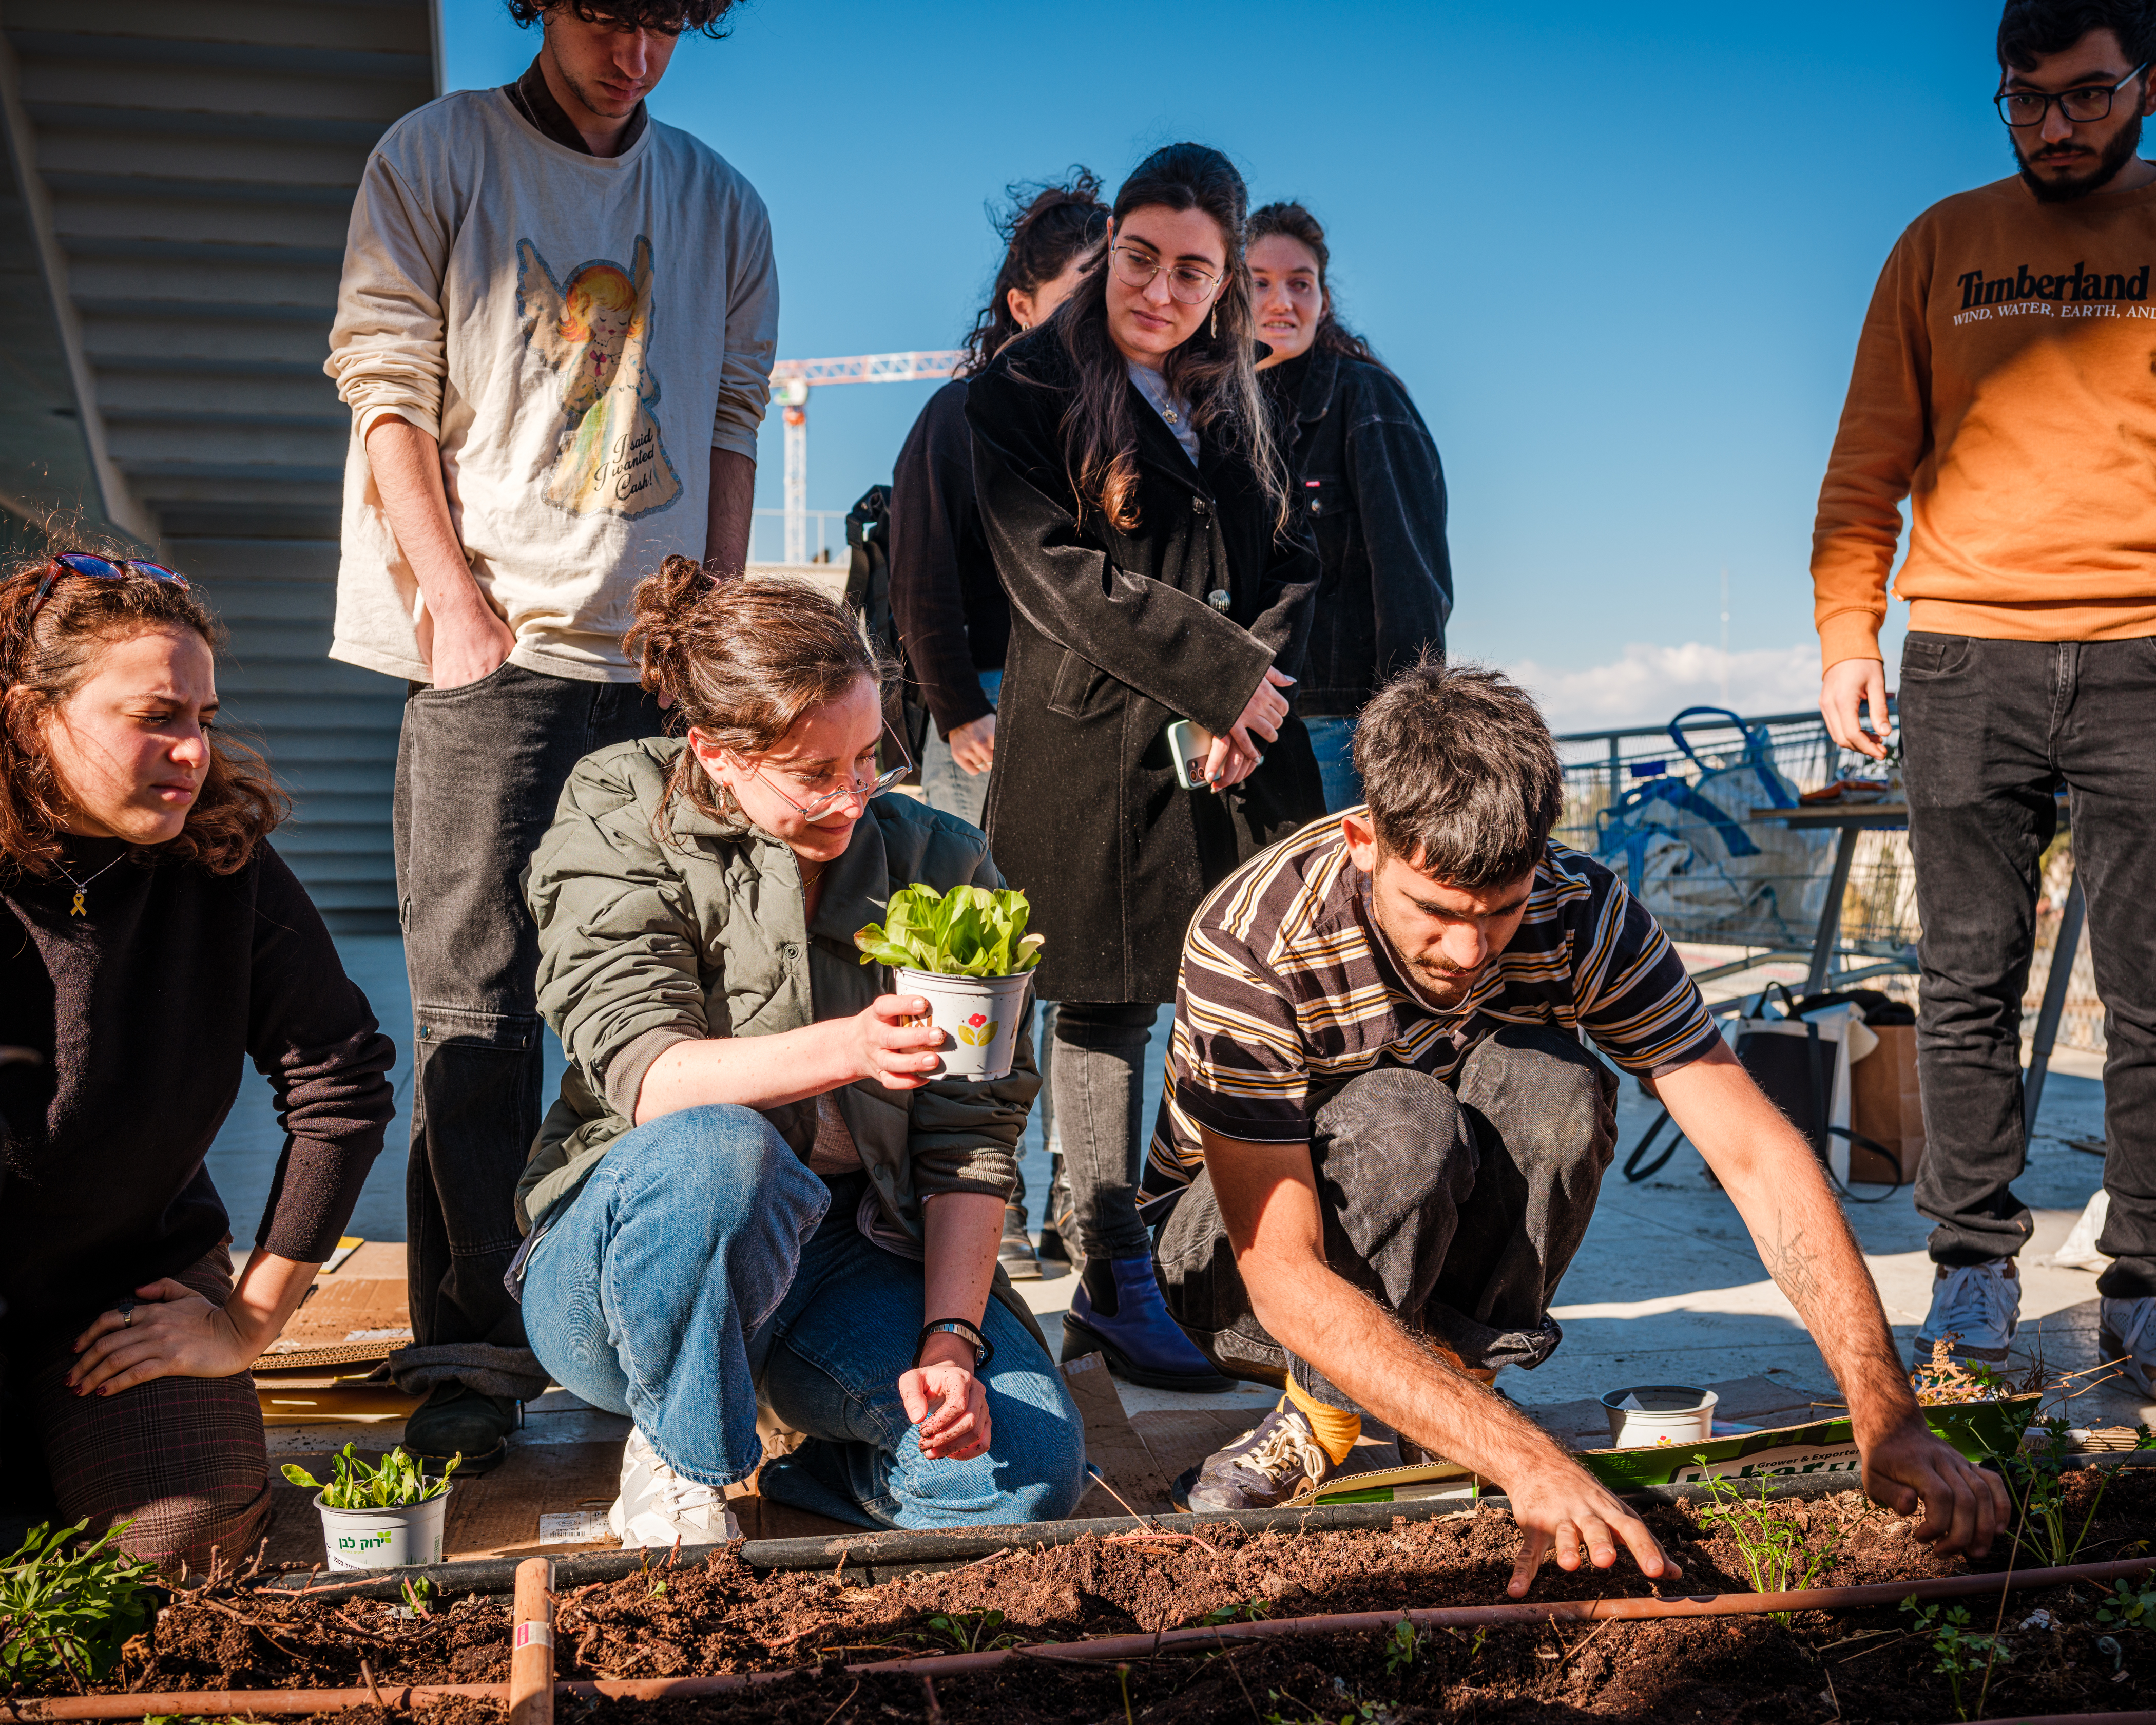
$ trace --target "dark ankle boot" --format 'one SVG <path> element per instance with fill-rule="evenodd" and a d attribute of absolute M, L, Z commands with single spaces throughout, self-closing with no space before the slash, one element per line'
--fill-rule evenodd
<path fill-rule="evenodd" d="M 1088 1258 L 1065 1322 L 1061 1357 L 1065 1361 L 1096 1350 L 1103 1354 L 1111 1373 L 1132 1383 L 1150 1388 L 1191 1393 L 1219 1393 L 1232 1389 L 1233 1381 L 1219 1374 L 1168 1314 L 1156 1276 L 1152 1259 L 1148 1255 L 1127 1259 Z"/>

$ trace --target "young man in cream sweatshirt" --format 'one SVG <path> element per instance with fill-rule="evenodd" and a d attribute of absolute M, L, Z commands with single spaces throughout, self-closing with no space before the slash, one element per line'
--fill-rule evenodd
<path fill-rule="evenodd" d="M 696 137 L 650 119 L 644 106 L 686 32 L 716 34 L 732 0 L 508 0 L 519 23 L 544 26 L 539 56 L 515 85 L 444 96 L 393 126 L 371 156 L 353 213 L 327 370 L 352 411 L 333 657 L 407 680 L 393 815 L 397 875 L 415 1021 L 408 1222 L 414 1349 L 398 1359 L 400 1384 L 430 1393 L 407 1428 L 410 1449 L 485 1468 L 503 1455 L 518 1400 L 545 1386 L 504 1277 L 519 1242 L 512 1195 L 542 1116 L 536 936 L 518 882 L 573 765 L 589 751 L 662 728 L 622 646 L 634 583 L 674 552 L 735 572 L 747 554 L 757 440 L 775 347 L 778 295 L 767 211 L 748 181 Z"/>
<path fill-rule="evenodd" d="M 2057 828 L 2054 793 L 2066 791 L 2097 987 L 2107 1009 L 2106 1271 L 2098 1281 L 2100 1348 L 2145 1394 L 2156 1394 L 2156 165 L 2137 154 L 2144 116 L 2156 110 L 2156 8 L 2145 0 L 2009 0 L 1999 29 L 1998 106 L 2016 156 L 2018 175 L 1946 199 L 1918 218 L 1897 244 L 1876 290 L 1820 501 L 1812 566 L 1825 665 L 1821 706 L 1837 742 L 1879 758 L 1889 731 L 1879 639 L 1904 497 L 1910 506 L 1910 550 L 1894 589 L 1912 606 L 1899 678 L 1905 783 L 1922 932 L 1918 1055 L 1928 1140 L 1916 1193 L 1938 1271 L 1918 1354 L 1947 1336 L 1966 1357 L 2003 1362 L 2019 1318 L 2017 1255 L 2033 1224 L 2010 1186 L 2025 1163 L 2020 1054 L 2020 1004 L 2033 955 L 2040 859 Z M 1867 704 L 1876 737 L 1859 725 L 1859 701 Z"/>

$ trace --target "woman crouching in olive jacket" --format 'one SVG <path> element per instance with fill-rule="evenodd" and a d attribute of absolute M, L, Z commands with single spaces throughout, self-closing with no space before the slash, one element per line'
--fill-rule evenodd
<path fill-rule="evenodd" d="M 1003 885 L 978 830 L 882 789 L 876 768 L 884 675 L 850 613 L 802 583 L 747 579 L 713 585 L 684 557 L 639 587 L 631 646 L 647 688 L 670 697 L 688 736 L 627 743 L 589 755 L 573 773 L 528 880 L 542 951 L 539 999 L 570 1063 L 520 1189 L 523 1312 L 533 1347 L 557 1381 L 585 1399 L 634 1419 L 612 1523 L 628 1545 L 707 1543 L 739 1536 L 721 1491 L 757 1469 L 758 1396 L 807 1441 L 762 1471 L 761 1495 L 858 1525 L 919 1528 L 1062 1517 L 1083 1486 L 1083 1430 L 1035 1324 L 996 1266 L 1004 1209 L 1037 1077 L 1025 1037 L 1010 1076 L 984 1083 L 937 1076 L 939 1031 L 906 1025 L 927 1003 L 888 993 L 885 971 L 862 966 L 853 937 L 902 886 Z"/>

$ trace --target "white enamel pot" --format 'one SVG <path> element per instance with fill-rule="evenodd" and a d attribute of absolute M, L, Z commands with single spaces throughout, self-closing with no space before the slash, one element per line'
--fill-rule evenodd
<path fill-rule="evenodd" d="M 894 970 L 894 993 L 922 996 L 930 1004 L 926 1022 L 944 1032 L 941 1052 L 945 1076 L 971 1080 L 995 1080 L 1009 1076 L 1014 1062 L 1017 1036 L 1031 981 L 1030 972 L 999 978 L 948 976 L 899 967 Z"/>

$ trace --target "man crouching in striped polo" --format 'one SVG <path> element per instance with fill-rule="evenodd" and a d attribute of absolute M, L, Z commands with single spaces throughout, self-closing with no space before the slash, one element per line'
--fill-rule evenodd
<path fill-rule="evenodd" d="M 1353 749 L 1368 803 L 1309 827 L 1239 869 L 1202 906 L 1186 937 L 1165 1098 L 1145 1178 L 1160 1230 L 1157 1257 L 1171 1312 L 1224 1374 L 1287 1379 L 1278 1409 L 1177 1483 L 1192 1509 L 1268 1507 L 1329 1476 L 1346 1458 L 1365 1409 L 1422 1449 L 1471 1467 L 1506 1493 L 1525 1536 L 1508 1591 L 1518 1598 L 1553 1546 L 1561 1568 L 1613 1565 L 1620 1540 L 1650 1578 L 1675 1570 L 1643 1523 L 1491 1385 L 1500 1368 L 1538 1365 L 1561 1340 L 1548 1307 L 1589 1224 L 1613 1149 L 1616 1076 L 1587 1046 L 1653 1084 L 1743 1216 L 1769 1271 L 1809 1327 L 1849 1403 L 1869 1495 L 1901 1514 L 1923 1509 L 1917 1535 L 1946 1552 L 1984 1553 L 2009 1510 L 2002 1486 L 1931 1435 L 1909 1391 L 1874 1285 L 1810 1149 L 1729 1054 L 1662 929 L 1601 863 L 1550 841 L 1563 793 L 1555 744 L 1532 701 L 1500 675 L 1429 657 L 1389 682 L 1363 711 Z"/>

